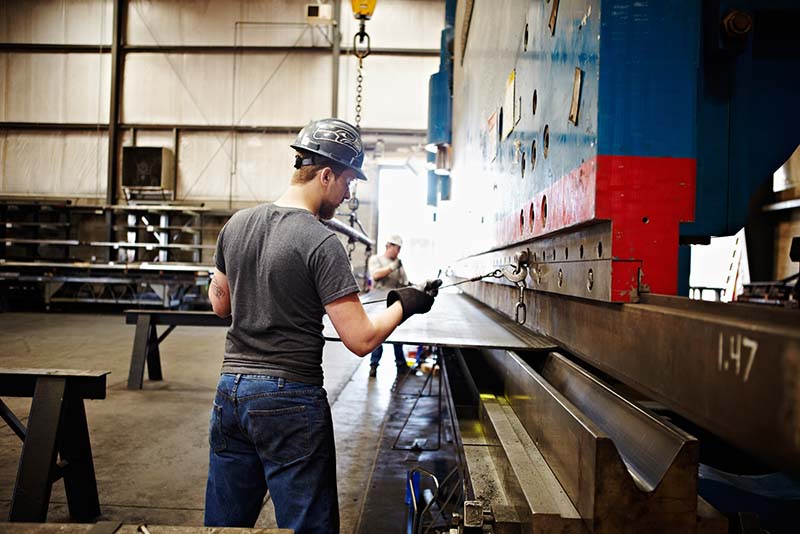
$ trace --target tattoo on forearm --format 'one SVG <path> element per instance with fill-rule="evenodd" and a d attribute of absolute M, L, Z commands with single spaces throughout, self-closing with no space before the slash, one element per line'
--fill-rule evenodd
<path fill-rule="evenodd" d="M 217 298 L 221 298 L 225 296 L 226 294 L 225 290 L 219 286 L 217 282 L 216 281 L 212 279 L 211 281 L 211 285 Z"/>

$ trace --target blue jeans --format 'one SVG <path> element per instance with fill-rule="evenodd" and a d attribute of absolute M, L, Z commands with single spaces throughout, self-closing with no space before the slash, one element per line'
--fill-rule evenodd
<path fill-rule="evenodd" d="M 322 387 L 268 376 L 224 374 L 220 377 L 211 415 L 209 433 L 210 456 L 204 522 L 208 526 L 253 527 L 258 517 L 268 488 L 274 505 L 278 528 L 294 529 L 296 534 L 339 533 L 339 523 L 334 436 L 332 420 L 326 392 Z"/>
<path fill-rule="evenodd" d="M 395 359 L 395 363 L 397 367 L 406 367 L 407 365 L 402 344 L 392 344 L 394 349 Z M 370 365 L 374 367 L 378 366 L 383 353 L 383 345 L 379 345 L 371 354 Z"/>

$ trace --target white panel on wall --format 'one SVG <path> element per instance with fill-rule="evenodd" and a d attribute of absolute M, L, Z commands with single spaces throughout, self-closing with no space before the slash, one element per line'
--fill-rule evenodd
<path fill-rule="evenodd" d="M 181 124 L 230 124 L 230 115 L 232 56 L 221 55 L 141 54 L 127 55 L 125 62 L 121 118 L 124 123 Z"/>
<path fill-rule="evenodd" d="M 328 113 L 330 102 L 331 61 L 328 56 L 311 53 L 295 53 L 272 54 L 136 54 L 127 56 L 125 66 L 122 118 L 124 123 L 223 125 L 302 125 L 311 117 Z M 236 85 L 236 115 L 232 118 L 233 89 Z M 236 64 L 235 84 L 233 76 L 234 60 Z"/>
<path fill-rule="evenodd" d="M 332 58 L 328 55 L 313 53 L 294 53 L 290 55 L 241 54 L 237 56 L 236 69 L 236 115 L 238 123 L 242 125 L 272 125 L 301 126 L 313 119 L 330 116 L 332 72 Z"/>
<path fill-rule="evenodd" d="M 431 57 L 368 56 L 364 61 L 362 115 L 362 126 L 368 128 L 384 128 L 427 129 L 428 91 L 428 82 L 431 75 L 438 71 L 439 58 Z M 354 56 L 347 56 L 341 61 L 339 102 L 340 116 L 353 123 L 355 116 L 355 105 L 357 66 L 357 61 Z"/>
<path fill-rule="evenodd" d="M 104 197 L 106 188 L 107 158 L 107 133 L 104 129 L 97 132 L 37 132 L 12 130 L 6 132 L 0 139 L 2 157 L 0 161 L 0 193 L 11 195 L 33 195 L 67 197 Z"/>
<path fill-rule="evenodd" d="M 222 46 L 240 45 L 309 46 L 329 46 L 320 29 L 305 26 L 305 6 L 314 0 L 250 0 L 210 1 L 160 0 L 155 2 L 150 0 L 131 0 L 128 9 L 128 43 L 134 45 L 199 45 Z"/>
<path fill-rule="evenodd" d="M 293 152 L 288 146 L 294 139 L 294 135 L 272 134 L 237 134 L 235 141 L 229 133 L 183 132 L 180 139 L 178 170 L 177 198 L 181 200 L 217 200 L 230 198 L 235 202 L 273 202 L 285 189 L 293 171 Z M 232 157 L 234 146 L 236 147 L 236 171 L 231 179 L 233 166 Z"/>
<path fill-rule="evenodd" d="M 6 53 L 2 60 L 6 67 L 5 89 L 0 97 L 3 101 L 0 111 L 0 120 L 12 122 L 49 122 L 106 123 L 108 119 L 110 86 L 110 54 L 101 54 Z"/>
<path fill-rule="evenodd" d="M 294 150 L 288 146 L 295 140 L 295 135 L 238 134 L 236 144 L 237 162 L 236 167 L 237 171 L 234 183 L 234 194 L 243 200 L 254 197 L 260 201 L 274 201 L 284 192 L 294 171 Z"/>
<path fill-rule="evenodd" d="M 394 48 L 439 49 L 441 32 L 444 28 L 445 8 L 445 0 L 393 0 L 378 2 L 372 18 L 366 22 L 366 30 L 370 37 L 372 48 Z M 354 35 L 358 30 L 358 21 L 353 17 L 349 2 L 342 2 L 341 32 L 343 36 L 343 46 L 351 47 Z"/>
<path fill-rule="evenodd" d="M 0 0 L 0 42 L 48 44 L 110 44 L 113 26 L 113 0 Z"/>

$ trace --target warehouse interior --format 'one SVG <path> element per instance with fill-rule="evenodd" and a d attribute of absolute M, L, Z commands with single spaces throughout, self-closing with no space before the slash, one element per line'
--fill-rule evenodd
<path fill-rule="evenodd" d="M 0 0 L 0 533 L 492 533 L 787 533 L 800 531 L 800 107 L 799 5 L 792 0 L 352 0 Z M 209 513 L 213 462 L 235 438 L 222 421 L 223 378 L 235 375 L 233 406 L 240 377 L 267 377 L 282 389 L 305 352 L 319 355 L 335 445 L 335 504 L 314 496 L 321 477 L 290 479 L 287 488 L 266 474 L 256 517 L 223 523 Z M 311 233 L 338 240 L 333 251 L 349 288 L 332 300 L 306 268 L 263 271 L 247 288 L 235 271 L 256 244 L 229 245 L 237 222 L 255 213 L 282 213 L 301 190 L 334 199 L 332 219 L 315 203 L 309 232 L 298 229 L 294 247 L 319 249 Z M 278 372 L 271 376 L 274 353 L 233 349 L 248 323 L 264 334 L 291 325 L 278 350 Z M 279 440 L 299 418 L 299 407 L 272 411 L 283 416 L 265 428 L 280 455 L 298 444 Z M 293 499 L 337 516 L 323 528 L 285 513 Z M 282 255 L 275 229 L 246 226 L 266 240 L 257 262 Z M 273 313 L 305 305 L 313 325 Z M 240 351 L 263 371 L 229 371 Z M 215 517 L 236 514 L 238 489 Z M 310 330 L 322 348 L 298 347 Z M 253 443 L 266 470 L 275 460 Z M 358 153 L 342 160 L 330 142 Z M 309 183 L 295 181 L 306 167 L 315 172 Z M 261 286 L 271 297 L 251 304 Z M 311 306 L 304 290 L 317 283 Z"/>

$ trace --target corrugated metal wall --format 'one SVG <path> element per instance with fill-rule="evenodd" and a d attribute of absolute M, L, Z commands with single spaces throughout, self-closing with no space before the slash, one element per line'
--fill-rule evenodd
<path fill-rule="evenodd" d="M 291 170 L 290 132 L 312 119 L 331 115 L 333 61 L 326 36 L 327 29 L 305 25 L 305 0 L 241 0 L 231 1 L 131 0 L 126 3 L 127 22 L 122 62 L 120 116 L 122 145 L 165 146 L 177 151 L 177 200 L 238 205 L 274 200 L 284 188 Z M 23 2 L 0 0 L 0 99 L 0 195 L 77 198 L 102 200 L 106 195 L 111 82 L 112 0 L 34 0 Z M 427 53 L 438 48 L 439 33 L 444 21 L 443 0 L 399 0 L 381 2 L 367 27 L 374 48 L 394 48 L 393 55 L 374 54 L 365 60 L 362 126 L 372 132 L 400 130 L 423 133 L 427 126 L 427 82 L 438 65 L 438 55 Z M 354 121 L 357 60 L 352 55 L 340 56 L 339 117 Z M 342 48 L 350 47 L 356 27 L 347 2 L 342 2 Z M 266 129 L 250 132 L 224 130 L 231 125 Z M 234 46 L 271 48 L 234 50 Z"/>

